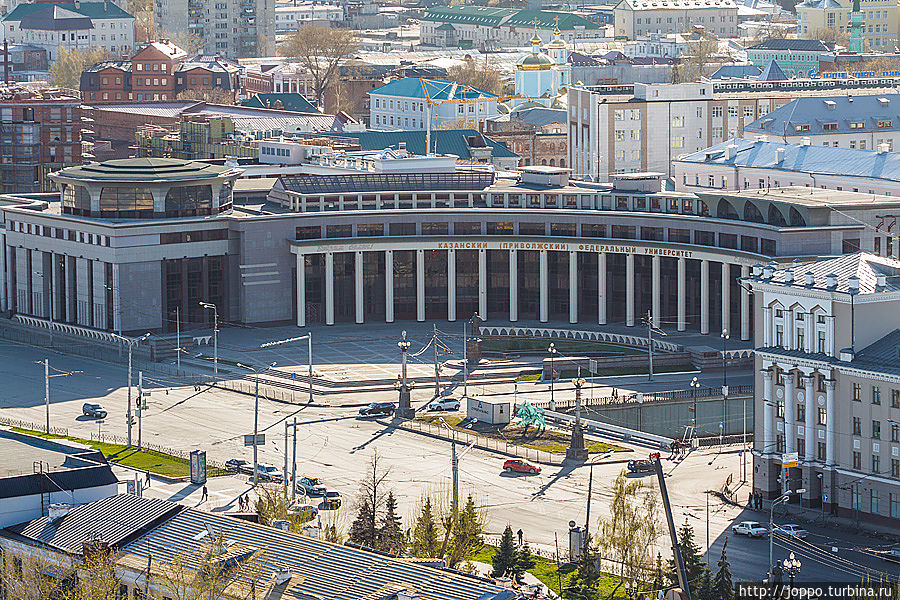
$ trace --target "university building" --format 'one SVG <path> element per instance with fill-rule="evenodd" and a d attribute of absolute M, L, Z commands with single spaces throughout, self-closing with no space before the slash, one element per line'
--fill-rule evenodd
<path fill-rule="evenodd" d="M 895 322 L 900 303 L 900 261 L 867 253 L 854 254 L 807 264 L 798 262 L 787 268 L 758 265 L 744 281 L 753 291 L 755 323 L 756 396 L 753 483 L 755 490 L 771 500 L 786 490 L 806 489 L 803 495 L 792 500 L 844 517 L 880 523 L 900 517 L 900 425 L 892 417 L 900 405 L 900 332 L 884 325 Z M 782 462 L 796 452 L 799 465 L 782 468 Z"/>

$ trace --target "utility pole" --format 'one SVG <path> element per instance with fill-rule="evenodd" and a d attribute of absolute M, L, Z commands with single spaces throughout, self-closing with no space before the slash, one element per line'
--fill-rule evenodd
<path fill-rule="evenodd" d="M 126 416 L 127 422 L 127 444 L 129 448 L 132 446 L 132 344 L 128 342 L 128 358 L 127 381 L 127 412 Z"/>
<path fill-rule="evenodd" d="M 583 553 L 586 549 L 589 538 L 589 532 L 590 514 L 592 490 L 592 479 L 594 462 L 590 462 L 589 478 L 588 493 L 587 492 L 586 518 L 584 532 L 585 533 L 584 540 L 584 546 L 582 550 Z"/>
<path fill-rule="evenodd" d="M 142 371 L 139 371 L 138 376 L 138 395 L 137 404 L 138 426 L 138 450 L 142 449 L 142 416 L 144 399 L 143 401 L 142 376 Z"/>
<path fill-rule="evenodd" d="M 296 466 L 297 444 L 297 419 L 295 415 L 293 419 L 293 433 L 292 456 L 292 491 L 291 493 L 292 501 L 294 501 L 296 497 Z"/>
<path fill-rule="evenodd" d="M 653 328 L 653 319 L 651 310 L 648 310 L 647 315 L 648 339 L 648 358 L 649 370 L 648 381 L 653 382 L 653 340 L 652 336 Z"/>
<path fill-rule="evenodd" d="M 288 432 L 289 424 L 286 419 L 284 422 L 284 448 L 283 481 L 285 494 L 285 498 L 287 498 L 288 486 L 288 438 Z M 295 482 L 291 482 L 292 487 Z"/>
<path fill-rule="evenodd" d="M 451 431 L 452 438 L 451 445 L 451 456 L 452 478 L 452 489 L 453 493 L 452 502 L 452 512 L 454 523 L 458 514 L 458 460 L 456 448 L 455 432 Z"/>
<path fill-rule="evenodd" d="M 258 482 L 258 415 L 259 393 L 259 373 L 255 372 L 255 394 L 254 409 L 253 432 L 253 465 L 254 463 L 253 484 L 255 488 Z"/>
<path fill-rule="evenodd" d="M 176 357 L 177 369 L 180 370 L 181 362 L 180 358 L 181 354 L 180 333 L 180 307 L 176 306 Z"/>
<path fill-rule="evenodd" d="M 44 364 L 45 390 L 45 397 L 46 419 L 45 431 L 48 435 L 50 432 L 50 407 L 49 384 L 49 359 L 45 357 Z"/>
<path fill-rule="evenodd" d="M 433 324 L 433 335 L 432 340 L 434 363 L 435 385 L 434 396 L 436 400 L 440 395 L 439 365 L 438 360 L 437 333 L 436 326 L 437 325 Z"/>

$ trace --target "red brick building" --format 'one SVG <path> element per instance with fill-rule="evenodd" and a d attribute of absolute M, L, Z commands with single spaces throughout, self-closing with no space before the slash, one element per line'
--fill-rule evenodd
<path fill-rule="evenodd" d="M 33 89 L 14 84 L 0 84 L 0 177 L 0 193 L 26 193 L 55 190 L 55 185 L 46 177 L 49 172 L 65 167 L 82 163 L 81 111 L 79 98 L 56 88 Z"/>
<path fill-rule="evenodd" d="M 149 101 L 172 101 L 177 93 L 175 87 L 175 71 L 188 55 L 182 49 L 169 41 L 165 40 L 144 45 L 129 61 L 110 61 L 96 64 L 84 71 L 81 76 L 80 87 L 83 101 L 91 103 L 132 101 L 140 102 Z"/>

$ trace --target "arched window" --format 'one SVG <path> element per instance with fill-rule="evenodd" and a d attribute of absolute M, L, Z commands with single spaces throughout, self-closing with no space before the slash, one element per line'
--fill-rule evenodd
<path fill-rule="evenodd" d="M 207 215 L 211 213 L 212 201 L 211 186 L 207 185 L 171 187 L 165 198 L 165 213 L 166 217 Z"/>
<path fill-rule="evenodd" d="M 718 202 L 716 214 L 717 218 L 734 219 L 739 219 L 739 215 L 730 202 L 722 198 Z"/>
<path fill-rule="evenodd" d="M 543 159 L 542 158 L 541 163 L 543 166 L 547 166 L 547 159 Z"/>
<path fill-rule="evenodd" d="M 559 164 L 560 167 L 565 168 L 566 166 L 566 160 L 564 159 L 560 159 Z"/>
<path fill-rule="evenodd" d="M 555 159 L 551 158 L 549 161 L 549 166 L 555 166 Z"/>
<path fill-rule="evenodd" d="M 780 210 L 774 205 L 770 203 L 768 210 L 768 223 L 774 225 L 781 226 L 785 226 L 786 224 L 784 217 Z"/>
<path fill-rule="evenodd" d="M 764 223 L 765 221 L 761 213 L 754 203 L 747 201 L 744 207 L 744 220 L 747 221 L 760 223 Z"/>
<path fill-rule="evenodd" d="M 805 219 L 803 217 L 797 209 L 791 206 L 790 211 L 790 225 L 792 226 L 805 227 L 806 225 Z"/>

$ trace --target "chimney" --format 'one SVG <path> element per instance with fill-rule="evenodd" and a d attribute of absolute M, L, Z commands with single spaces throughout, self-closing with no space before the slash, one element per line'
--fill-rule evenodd
<path fill-rule="evenodd" d="M 729 144 L 725 150 L 725 160 L 731 160 L 734 158 L 737 148 L 737 144 Z"/>
<path fill-rule="evenodd" d="M 785 271 L 785 275 L 784 279 L 785 283 L 793 283 L 794 279 L 794 273 L 793 269 L 786 269 Z"/>
<path fill-rule="evenodd" d="M 860 281 L 858 276 L 854 275 L 849 278 L 848 282 L 849 290 L 851 294 L 855 294 L 859 292 L 860 286 Z"/>
<path fill-rule="evenodd" d="M 109 543 L 99 538 L 94 539 L 82 542 L 82 555 L 86 558 L 92 556 L 106 553 L 109 548 Z"/>
<path fill-rule="evenodd" d="M 80 10 L 81 3 L 80 0 L 75 0 L 74 3 L 75 8 L 76 10 Z"/>
<path fill-rule="evenodd" d="M 781 148 L 776 149 L 775 157 L 775 161 L 778 165 L 784 161 L 784 156 L 785 150 L 783 147 Z"/>
<path fill-rule="evenodd" d="M 809 137 L 805 136 L 801 138 L 800 143 L 801 146 L 807 146 L 811 145 L 811 141 Z"/>
<path fill-rule="evenodd" d="M 835 274 L 830 274 L 826 276 L 827 288 L 832 289 L 834 289 L 837 285 L 837 275 Z"/>
<path fill-rule="evenodd" d="M 804 281 L 805 285 L 809 286 L 813 286 L 815 282 L 813 273 L 808 271 L 804 275 Z"/>
<path fill-rule="evenodd" d="M 887 283 L 887 276 L 883 274 L 878 274 L 876 280 L 876 284 L 878 288 L 881 288 L 886 287 Z"/>
<path fill-rule="evenodd" d="M 291 579 L 293 575 L 291 571 L 287 569 L 280 568 L 275 571 L 274 575 L 275 585 L 282 585 L 286 583 Z"/>
<path fill-rule="evenodd" d="M 755 277 L 760 277 L 762 274 L 763 266 L 761 263 L 757 263 L 752 266 L 752 275 Z"/>
<path fill-rule="evenodd" d="M 884 154 L 888 152 L 889 150 L 889 145 L 886 143 L 882 143 L 877 145 L 877 153 L 880 154 Z"/>
<path fill-rule="evenodd" d="M 766 265 L 763 269 L 763 279 L 764 279 L 768 280 L 772 278 L 774 271 L 773 267 L 770 265 Z"/>

